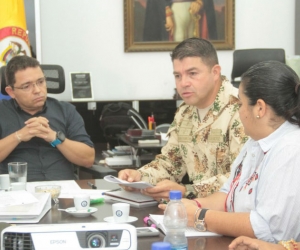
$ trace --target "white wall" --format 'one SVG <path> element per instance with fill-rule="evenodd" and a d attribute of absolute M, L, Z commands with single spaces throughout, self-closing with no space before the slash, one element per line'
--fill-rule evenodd
<path fill-rule="evenodd" d="M 53 63 L 62 65 L 66 70 L 67 88 L 65 92 L 59 96 L 55 95 L 58 99 L 71 101 L 71 92 L 69 78 L 69 72 L 91 72 L 95 101 L 116 100 L 131 100 L 172 99 L 174 92 L 174 82 L 172 74 L 172 64 L 169 56 L 170 52 L 144 52 L 124 53 L 124 43 L 123 0 L 91 0 L 87 1 L 81 0 L 35 0 L 40 2 L 40 11 L 42 63 Z M 295 48 L 294 44 L 295 38 L 294 32 L 295 28 L 295 0 L 278 1 L 270 0 L 236 0 L 235 7 L 235 49 L 256 48 L 284 48 L 287 55 L 293 55 Z M 223 74 L 230 78 L 232 63 L 232 51 L 218 51 L 219 58 Z M 93 20 L 92 24 L 87 20 Z"/>

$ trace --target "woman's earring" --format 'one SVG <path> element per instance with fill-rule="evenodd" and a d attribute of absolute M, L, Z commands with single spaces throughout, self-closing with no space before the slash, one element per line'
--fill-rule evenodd
<path fill-rule="evenodd" d="M 261 117 L 258 115 L 255 117 L 258 119 Z"/>

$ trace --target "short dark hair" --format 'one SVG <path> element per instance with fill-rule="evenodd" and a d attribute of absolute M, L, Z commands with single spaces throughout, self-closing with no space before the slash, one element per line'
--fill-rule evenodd
<path fill-rule="evenodd" d="M 241 77 L 241 85 L 243 88 L 243 93 L 249 98 L 249 105 L 253 106 L 257 103 L 257 99 L 261 99 L 272 108 L 276 115 L 282 117 L 286 120 L 294 124 L 300 125 L 300 83 L 299 78 L 295 72 L 287 65 L 277 61 L 264 61 L 256 64 L 247 70 Z"/>
<path fill-rule="evenodd" d="M 200 57 L 204 63 L 205 64 L 211 67 L 219 63 L 216 50 L 212 44 L 208 41 L 204 39 L 200 38 L 188 38 L 177 45 L 173 51 L 172 50 L 171 56 L 172 62 L 176 59 L 182 60 L 183 59 L 187 57 Z"/>
<path fill-rule="evenodd" d="M 15 75 L 17 71 L 24 70 L 30 67 L 33 68 L 40 67 L 40 63 L 34 58 L 28 56 L 22 55 L 24 56 L 16 56 L 11 59 L 8 63 L 5 70 L 6 84 L 8 86 L 9 86 L 13 87 L 15 83 Z"/>

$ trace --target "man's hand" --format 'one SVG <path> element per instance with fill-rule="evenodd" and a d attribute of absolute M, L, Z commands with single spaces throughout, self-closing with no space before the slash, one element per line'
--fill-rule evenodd
<path fill-rule="evenodd" d="M 25 126 L 21 129 L 15 132 L 17 133 L 19 141 L 28 141 L 30 140 L 34 137 L 38 137 L 43 139 L 48 142 L 55 140 L 56 136 L 56 132 L 52 130 L 49 126 L 49 122 L 46 118 L 42 117 L 35 117 L 29 119 L 25 122 Z"/>
<path fill-rule="evenodd" d="M 168 200 L 169 198 L 169 191 L 173 190 L 177 190 L 181 191 L 184 196 L 185 191 L 186 191 L 185 187 L 175 182 L 168 180 L 164 180 L 160 182 L 153 188 L 148 188 L 141 191 L 144 194 L 152 197 L 158 201 L 162 200 L 160 199 Z"/>
<path fill-rule="evenodd" d="M 139 172 L 136 170 L 128 169 L 124 169 L 119 172 L 118 177 L 119 179 L 124 180 L 130 182 L 134 182 L 139 181 L 141 180 L 141 176 L 140 172 Z"/>
<path fill-rule="evenodd" d="M 124 169 L 119 172 L 118 177 L 119 179 L 124 180 L 129 182 L 133 182 L 140 181 L 141 179 L 141 173 L 136 170 L 128 169 Z M 128 191 L 135 191 L 136 189 L 130 187 L 119 185 L 124 189 Z"/>

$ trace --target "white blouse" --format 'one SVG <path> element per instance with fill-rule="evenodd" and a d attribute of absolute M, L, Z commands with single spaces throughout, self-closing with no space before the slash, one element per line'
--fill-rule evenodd
<path fill-rule="evenodd" d="M 250 212 L 250 221 L 256 237 L 263 240 L 276 243 L 281 240 L 289 240 L 292 238 L 300 242 L 300 127 L 285 121 L 277 130 L 267 137 L 258 141 L 249 139 L 232 165 L 232 171 L 230 177 L 220 190 L 228 194 L 226 204 L 228 212 Z M 239 179 L 238 177 L 239 172 L 238 168 L 242 164 Z"/>

